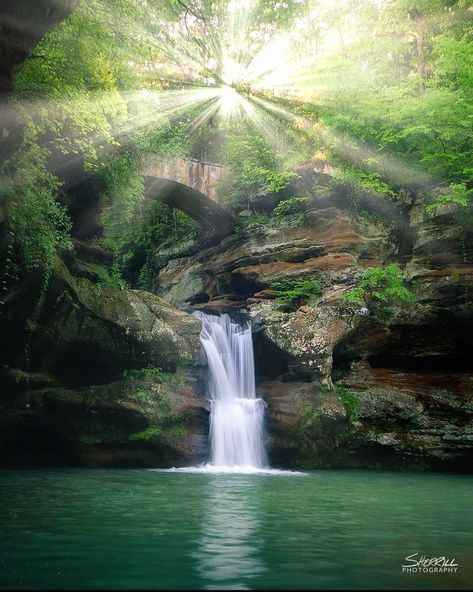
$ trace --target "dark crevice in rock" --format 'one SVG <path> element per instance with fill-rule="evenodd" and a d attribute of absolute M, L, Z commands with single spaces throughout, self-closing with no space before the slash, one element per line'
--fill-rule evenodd
<path fill-rule="evenodd" d="M 188 303 L 190 305 L 195 305 L 207 303 L 210 299 L 209 293 L 203 292 L 202 293 L 198 293 L 189 298 Z"/>
<path fill-rule="evenodd" d="M 92 180 L 86 179 L 69 189 L 65 198 L 66 205 L 73 224 L 72 233 L 73 238 L 83 241 L 101 235 L 104 230 L 100 221 L 101 207 L 97 191 Z"/>
<path fill-rule="evenodd" d="M 232 273 L 232 283 L 233 293 L 238 296 L 246 298 L 268 286 L 265 283 L 244 275 L 240 273 Z"/>
<path fill-rule="evenodd" d="M 351 368 L 352 358 L 348 355 L 340 352 L 338 348 L 336 347 L 333 352 L 332 357 L 332 370 L 331 377 L 334 382 L 338 380 L 348 373 Z"/>
<path fill-rule="evenodd" d="M 45 370 L 56 375 L 65 386 L 73 387 L 105 384 L 117 380 L 120 376 L 123 369 L 122 365 L 117 365 L 117 358 L 102 348 L 80 343 L 72 343 L 60 351 L 50 362 L 45 364 Z"/>
<path fill-rule="evenodd" d="M 371 353 L 367 358 L 373 368 L 387 367 L 405 371 L 466 372 L 471 371 L 471 352 L 473 345 L 473 327 L 468 330 L 464 325 L 459 326 L 454 323 L 443 325 L 439 323 L 434 325 L 412 326 L 407 325 L 391 326 L 391 338 L 387 343 Z"/>
<path fill-rule="evenodd" d="M 447 355 L 428 355 L 413 357 L 406 355 L 393 353 L 387 350 L 384 352 L 368 357 L 368 361 L 371 367 L 376 368 L 390 368 L 403 371 L 410 372 L 422 371 L 427 372 L 434 369 L 438 372 L 469 372 L 471 369 L 471 354 L 466 354 L 458 355 L 454 353 Z"/>
<path fill-rule="evenodd" d="M 281 379 L 288 375 L 289 367 L 287 358 L 272 344 L 261 335 L 261 333 L 257 333 L 253 335 L 255 362 L 256 378 L 257 383 L 267 380 Z"/>
<path fill-rule="evenodd" d="M 410 221 L 411 211 L 411 206 L 402 208 L 400 212 L 400 217 L 394 232 L 394 239 L 399 248 L 397 256 L 398 261 L 402 264 L 408 263 L 412 256 L 416 235 L 416 231 L 411 225 Z"/>

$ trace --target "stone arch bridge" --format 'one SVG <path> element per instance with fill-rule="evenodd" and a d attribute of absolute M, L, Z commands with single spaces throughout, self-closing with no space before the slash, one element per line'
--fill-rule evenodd
<path fill-rule="evenodd" d="M 146 190 L 145 194 L 148 199 L 155 199 L 181 210 L 210 230 L 221 232 L 230 231 L 235 221 L 232 215 L 218 203 L 217 185 L 228 175 L 222 165 L 181 158 L 165 159 L 156 155 L 147 155 L 142 161 L 142 171 L 146 180 Z"/>

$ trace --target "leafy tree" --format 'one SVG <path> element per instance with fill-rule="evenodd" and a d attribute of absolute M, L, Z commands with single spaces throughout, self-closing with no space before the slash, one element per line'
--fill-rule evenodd
<path fill-rule="evenodd" d="M 471 204 L 471 199 L 473 194 L 473 190 L 468 190 L 464 183 L 460 183 L 456 184 L 451 184 L 449 193 L 437 196 L 433 202 L 426 207 L 426 211 L 430 213 L 434 212 L 443 205 L 450 204 L 455 204 L 463 208 L 465 208 Z"/>
<path fill-rule="evenodd" d="M 239 207 L 255 208 L 260 197 L 270 192 L 279 200 L 271 221 L 302 215 L 306 195 L 287 201 L 296 163 L 312 159 L 321 146 L 338 169 L 328 190 L 351 196 L 355 208 L 359 196 L 366 194 L 403 203 L 423 202 L 429 214 L 445 203 L 457 203 L 467 218 L 473 187 L 473 142 L 471 131 L 473 116 L 473 51 L 471 41 L 471 6 L 467 0 L 346 0 L 329 3 L 319 0 L 258 0 L 250 3 L 221 0 L 88 0 L 39 43 L 17 74 L 13 104 L 26 125 L 25 140 L 7 165 L 1 197 L 8 215 L 8 252 L 4 259 L 4 286 L 32 269 L 51 269 L 56 254 L 70 245 L 70 222 L 64 206 L 68 170 L 78 165 L 100 197 L 106 238 L 117 247 L 122 271 L 133 285 L 150 285 L 149 244 L 157 247 L 181 240 L 183 232 L 194 228 L 188 219 L 163 207 L 149 210 L 144 201 L 144 180 L 140 172 L 141 158 L 150 151 L 159 157 L 185 156 L 224 162 L 232 174 L 220 189 L 224 200 Z M 219 89 L 232 62 L 239 62 L 243 71 L 257 67 L 256 79 L 234 81 L 244 102 L 237 118 L 223 119 L 218 108 L 218 92 L 208 100 L 195 99 L 195 92 Z M 263 83 L 274 67 L 271 53 L 280 44 L 287 49 L 288 81 L 275 81 L 266 89 Z M 382 301 L 368 283 L 360 288 L 372 306 Z M 395 281 L 392 274 L 379 282 Z"/>
<path fill-rule="evenodd" d="M 173 209 L 156 201 L 149 210 L 145 210 L 136 218 L 134 226 L 129 226 L 123 234 L 116 240 L 114 245 L 118 255 L 118 263 L 124 278 L 131 286 L 153 290 L 153 283 L 156 272 L 153 267 L 153 259 L 156 251 L 170 246 L 175 242 L 182 241 L 183 237 L 189 238 L 196 232 L 198 224 L 184 213 Z"/>
<path fill-rule="evenodd" d="M 234 203 L 247 204 L 261 196 L 270 193 L 279 193 L 288 186 L 289 182 L 296 177 L 295 173 L 280 168 L 278 161 L 278 156 L 259 133 L 250 130 L 243 121 L 236 126 L 228 129 L 224 151 L 224 161 L 231 173 L 230 183 L 223 186 L 223 190 L 227 192 L 226 199 Z"/>

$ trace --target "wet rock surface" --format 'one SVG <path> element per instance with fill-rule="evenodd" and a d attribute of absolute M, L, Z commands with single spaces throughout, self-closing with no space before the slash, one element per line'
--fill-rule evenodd
<path fill-rule="evenodd" d="M 182 371 L 176 374 L 165 375 L 159 382 L 133 380 L 124 380 L 108 384 L 72 389 L 57 384 L 28 389 L 23 396 L 15 398 L 0 417 L 2 460 L 4 466 L 78 465 L 83 466 L 126 466 L 163 467 L 202 461 L 207 457 L 208 411 L 205 400 L 197 393 L 194 376 Z"/>
<path fill-rule="evenodd" d="M 232 235 L 216 246 L 193 252 L 191 257 L 175 255 L 159 261 L 156 272 L 162 296 L 173 302 L 216 312 L 245 313 L 253 323 L 260 394 L 268 403 L 268 442 L 272 464 L 297 467 L 359 467 L 415 469 L 469 470 L 472 455 L 471 380 L 469 353 L 472 347 L 473 321 L 471 302 L 473 274 L 471 244 L 459 230 L 452 207 L 429 216 L 419 207 L 412 207 L 404 237 L 397 235 L 389 224 L 337 207 L 322 206 L 306 213 L 304 224 L 296 228 L 262 228 L 245 240 Z M 346 305 L 340 297 L 355 284 L 362 270 L 397 260 L 403 262 L 417 301 L 405 310 L 395 310 L 393 319 L 381 323 L 362 307 Z M 289 312 L 282 306 L 270 284 L 277 279 L 317 276 L 323 286 L 320 297 Z M 177 288 L 185 284 L 185 293 Z"/>
<path fill-rule="evenodd" d="M 108 265 L 111 255 L 84 242 L 76 242 L 76 254 L 60 260 L 39 311 L 33 308 L 30 284 L 9 295 L 0 324 L 0 340 L 5 353 L 0 380 L 5 394 L 2 415 L 4 463 L 166 466 L 192 464 L 208 458 L 208 408 L 205 385 L 205 363 L 199 354 L 200 322 L 189 314 L 196 309 L 251 319 L 254 337 L 258 391 L 267 403 L 268 455 L 273 466 L 304 468 L 354 467 L 408 469 L 470 470 L 472 453 L 472 378 L 470 361 L 473 337 L 473 318 L 470 300 L 473 277 L 469 247 L 458 233 L 452 212 L 430 217 L 411 210 L 411 251 L 399 245 L 389 225 L 338 207 L 322 207 L 308 211 L 303 224 L 296 227 L 263 227 L 249 236 L 235 233 L 219 241 L 210 237 L 198 244 L 188 244 L 154 253 L 159 296 L 141 291 L 99 287 L 95 265 Z M 347 304 L 342 295 L 355 284 L 364 269 L 385 264 L 402 259 L 416 297 L 415 304 L 403 310 L 397 308 L 389 321 L 379 321 L 363 306 Z M 288 278 L 317 278 L 321 292 L 309 302 L 283 306 L 272 282 Z M 129 372 L 159 367 L 158 381 L 140 380 Z"/>
<path fill-rule="evenodd" d="M 207 455 L 208 411 L 197 363 L 200 346 L 199 336 L 201 323 L 193 316 L 177 310 L 167 302 L 148 292 L 101 287 L 86 279 L 74 277 L 60 260 L 38 310 L 31 306 L 31 292 L 36 286 L 26 286 L 6 302 L 0 322 L 3 345 L 3 363 L 0 372 L 2 394 L 0 450 L 2 464 L 8 466 L 66 465 L 115 466 L 168 466 L 204 459 Z"/>

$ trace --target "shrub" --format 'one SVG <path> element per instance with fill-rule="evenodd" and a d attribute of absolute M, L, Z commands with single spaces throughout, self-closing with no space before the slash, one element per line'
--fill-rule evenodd
<path fill-rule="evenodd" d="M 391 187 L 381 179 L 381 174 L 372 171 L 367 172 L 357 168 L 346 166 L 336 170 L 331 182 L 331 189 L 340 190 L 351 193 L 355 201 L 362 195 L 373 194 L 380 196 L 383 195 L 389 197 L 393 197 L 394 193 Z"/>
<path fill-rule="evenodd" d="M 129 369 L 124 371 L 123 375 L 126 380 L 141 380 L 160 383 L 164 382 L 165 374 L 161 368 L 148 365 L 147 367 L 138 369 Z"/>
<path fill-rule="evenodd" d="M 95 263 L 89 263 L 89 266 L 96 275 L 97 277 L 97 285 L 101 288 L 118 288 L 123 290 L 127 288 L 127 284 L 121 274 L 117 264 L 115 263 L 109 266 L 106 266 Z"/>
<path fill-rule="evenodd" d="M 155 440 L 160 438 L 162 434 L 162 426 L 149 426 L 143 430 L 132 434 L 129 438 L 130 441 L 143 441 L 147 442 Z"/>
<path fill-rule="evenodd" d="M 249 230 L 261 230 L 265 228 L 270 222 L 270 214 L 263 212 L 253 212 L 248 216 L 239 221 L 235 228 L 236 232 L 243 233 Z"/>
<path fill-rule="evenodd" d="M 276 224 L 292 227 L 300 226 L 304 224 L 306 217 L 306 210 L 309 202 L 309 198 L 304 196 L 293 196 L 293 197 L 280 201 L 274 210 L 273 215 Z"/>
<path fill-rule="evenodd" d="M 305 302 L 312 302 L 322 294 L 322 288 L 321 281 L 317 278 L 286 278 L 284 279 L 275 281 L 270 286 L 277 294 L 277 300 L 288 308 L 293 309 Z"/>
<path fill-rule="evenodd" d="M 404 284 L 404 278 L 401 270 L 397 264 L 391 264 L 383 268 L 380 267 L 367 269 L 362 273 L 357 286 L 346 292 L 343 298 L 344 301 L 357 304 L 366 304 L 369 310 L 376 316 L 381 319 L 389 319 L 393 314 L 392 306 L 402 306 L 414 302 L 415 296 Z"/>
<path fill-rule="evenodd" d="M 21 277 L 28 273 L 40 271 L 43 276 L 43 289 L 55 264 L 57 253 L 62 250 L 71 250 L 72 246 L 70 239 L 71 222 L 64 207 L 60 205 L 56 199 L 60 190 L 61 184 L 57 178 L 46 171 L 48 151 L 36 143 L 37 132 L 32 124 L 28 124 L 25 129 L 23 143 L 17 152 L 11 157 L 6 166 L 5 182 L 1 198 L 7 214 L 6 228 L 8 240 L 5 257 L 2 261 L 1 279 L 3 291 Z"/>
<path fill-rule="evenodd" d="M 280 201 L 278 205 L 274 208 L 274 216 L 280 217 L 305 211 L 310 198 L 303 196 L 293 196 L 293 197 Z"/>
<path fill-rule="evenodd" d="M 243 120 L 237 125 L 232 125 L 225 130 L 225 143 L 223 153 L 224 163 L 231 174 L 219 188 L 226 201 L 235 204 L 247 204 L 263 195 L 281 193 L 298 175 L 285 169 L 276 152 L 260 134 L 249 126 L 247 120 Z"/>
<path fill-rule="evenodd" d="M 437 196 L 433 202 L 425 207 L 428 214 L 434 214 L 440 206 L 450 204 L 456 204 L 465 209 L 471 201 L 473 191 L 468 189 L 464 183 L 454 183 L 450 185 L 450 193 L 444 194 Z"/>

